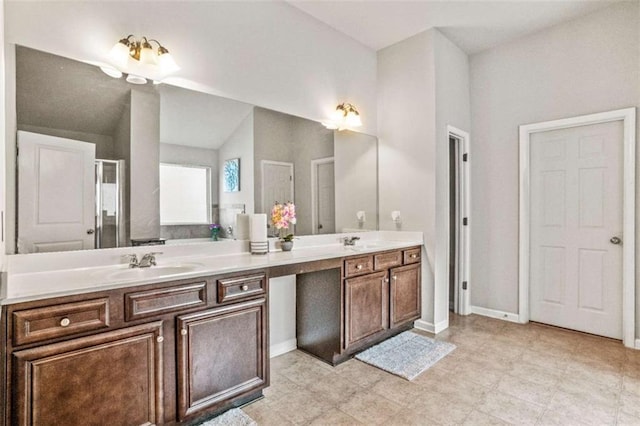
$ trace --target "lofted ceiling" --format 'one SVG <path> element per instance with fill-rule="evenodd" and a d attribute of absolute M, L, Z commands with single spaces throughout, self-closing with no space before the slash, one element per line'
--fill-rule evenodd
<path fill-rule="evenodd" d="M 398 0 L 375 1 L 289 0 L 290 4 L 376 51 L 431 28 L 437 28 L 446 36 L 468 54 L 476 53 L 543 29 L 611 5 L 622 0 L 557 0 L 549 1 L 529 0 L 525 1 L 511 0 L 494 1 L 472 0 L 461 1 L 453 0 L 416 0 L 412 1 Z"/>

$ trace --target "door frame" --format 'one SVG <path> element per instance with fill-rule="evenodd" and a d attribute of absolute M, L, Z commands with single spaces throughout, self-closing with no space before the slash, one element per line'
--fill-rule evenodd
<path fill-rule="evenodd" d="M 519 200 L 519 306 L 518 322 L 523 323 L 529 322 L 530 286 L 530 171 L 530 141 L 532 133 L 617 121 L 623 121 L 623 224 L 622 237 L 623 241 L 622 272 L 622 308 L 623 342 L 626 347 L 635 347 L 635 197 L 635 180 L 636 176 L 635 165 L 636 156 L 635 149 L 636 107 L 623 109 L 519 126 L 520 169 L 519 174 L 520 193 Z"/>
<path fill-rule="evenodd" d="M 460 178 L 458 187 L 459 197 L 459 207 L 457 229 L 456 235 L 458 240 L 456 251 L 458 260 L 456 264 L 457 274 L 457 281 L 455 286 L 457 290 L 457 296 L 456 301 L 459 315 L 468 315 L 472 313 L 470 302 L 470 275 L 471 253 L 470 245 L 471 239 L 471 184 L 470 173 L 471 161 L 469 133 L 447 124 L 447 147 L 449 147 L 451 137 L 459 142 L 459 154 L 456 166 Z M 447 185 L 447 203 L 445 203 L 445 217 L 448 236 L 446 240 L 446 270 L 448 271 L 450 261 L 449 257 L 451 243 L 449 229 L 450 206 L 449 201 L 449 184 L 452 177 L 450 176 Z M 467 225 L 462 225 L 462 219 L 468 217 Z M 463 289 L 463 282 L 467 282 L 467 289 Z M 447 296 L 447 309 L 449 305 L 449 296 Z M 467 160 L 462 159 L 466 153 Z"/>
<path fill-rule="evenodd" d="M 335 167 L 335 160 L 333 156 L 319 159 L 311 160 L 311 210 L 312 224 L 311 222 L 312 230 L 312 234 L 317 234 L 317 227 L 318 223 L 317 210 L 318 206 L 317 199 L 317 181 L 318 177 L 317 170 L 318 165 L 323 164 L 330 163 L 334 163 Z"/>

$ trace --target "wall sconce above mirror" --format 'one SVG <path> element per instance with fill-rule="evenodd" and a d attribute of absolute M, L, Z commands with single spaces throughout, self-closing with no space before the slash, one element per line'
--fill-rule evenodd
<path fill-rule="evenodd" d="M 134 84 L 147 84 L 146 76 L 155 80 L 160 80 L 168 75 L 180 69 L 166 47 L 162 46 L 156 39 L 149 39 L 145 36 L 138 40 L 133 34 L 121 39 L 114 45 L 109 54 L 112 63 L 115 68 L 104 66 L 100 69 L 111 77 L 120 78 L 123 72 L 127 74 L 127 82 Z M 155 51 L 151 43 L 157 44 L 157 48 Z"/>
<path fill-rule="evenodd" d="M 342 103 L 337 105 L 336 109 L 332 115 L 331 119 L 322 123 L 327 129 L 334 130 L 341 130 L 359 127 L 361 127 L 362 123 L 359 112 L 353 103 Z"/>

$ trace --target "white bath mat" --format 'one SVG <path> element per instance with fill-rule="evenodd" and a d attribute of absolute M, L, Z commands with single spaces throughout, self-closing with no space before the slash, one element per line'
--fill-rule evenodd
<path fill-rule="evenodd" d="M 454 344 L 435 340 L 410 331 L 406 331 L 358 354 L 355 358 L 410 381 L 433 365 L 456 348 Z"/>

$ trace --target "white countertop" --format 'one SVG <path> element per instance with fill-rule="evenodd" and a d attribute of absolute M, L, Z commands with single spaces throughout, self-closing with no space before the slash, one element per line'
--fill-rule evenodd
<path fill-rule="evenodd" d="M 255 269 L 364 254 L 387 250 L 399 249 L 423 244 L 422 232 L 393 232 L 378 231 L 362 233 L 334 234 L 326 236 L 304 236 L 296 239 L 293 251 L 285 252 L 276 249 L 276 240 L 270 241 L 271 251 L 265 255 L 253 255 L 248 252 L 248 241 L 212 242 L 169 247 L 163 246 L 143 247 L 46 254 L 37 254 L 9 256 L 6 279 L 3 284 L 1 304 L 7 304 L 132 286 Z M 165 253 L 157 256 L 157 266 L 129 269 L 123 258 L 124 254 L 135 252 L 141 257 L 142 253 L 161 250 Z M 345 246 L 339 242 L 344 235 L 357 235 L 362 239 L 353 246 Z"/>

